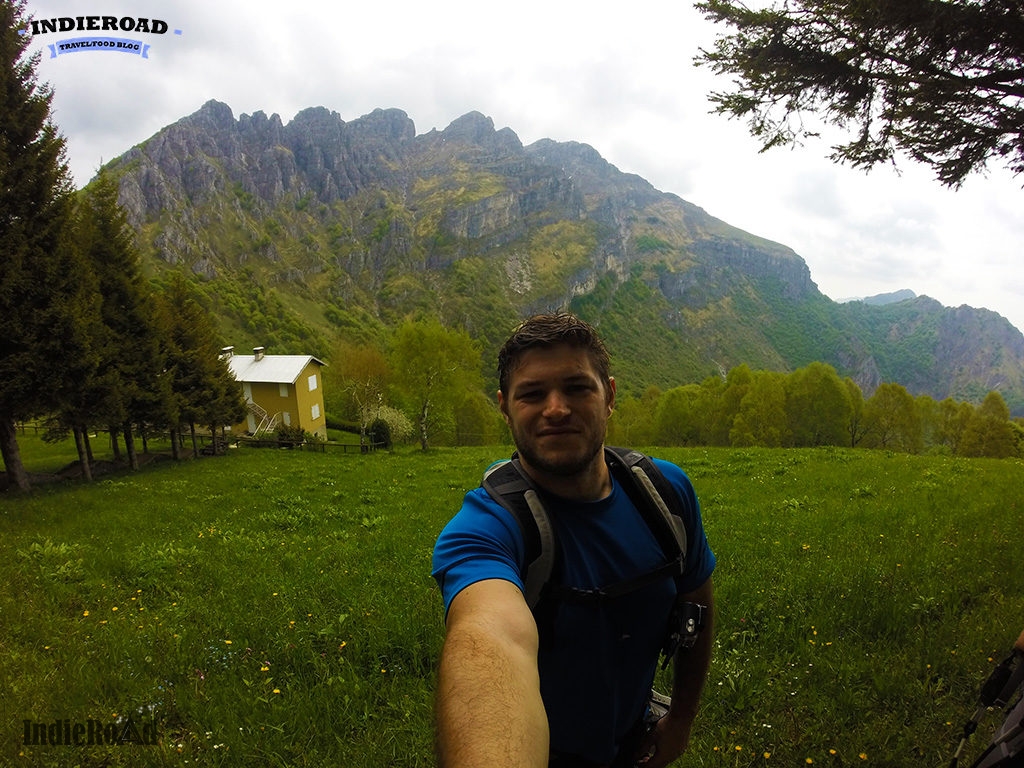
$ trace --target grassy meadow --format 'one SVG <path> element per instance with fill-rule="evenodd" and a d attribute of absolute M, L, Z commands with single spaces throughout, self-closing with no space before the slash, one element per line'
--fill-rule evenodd
<path fill-rule="evenodd" d="M 443 629 L 439 594 L 429 574 L 432 544 L 439 530 L 502 447 L 383 452 L 368 455 L 243 448 L 194 461 L 149 463 L 140 472 L 102 476 L 94 484 L 62 483 L 41 487 L 28 496 L 0 495 L 0 655 L 0 766 L 432 766 L 431 694 Z M 979 685 L 1024 627 L 1021 539 L 1024 527 L 1024 462 L 923 457 L 847 450 L 651 449 L 652 453 L 678 462 L 693 478 L 718 560 L 716 653 L 691 751 L 678 763 L 683 766 L 826 765 L 945 766 L 975 705 Z M 25 725 L 96 723 L 122 728 L 128 716 L 149 743 L 73 745 L 25 742 Z M 29 471 L 51 471 L 74 458 L 73 447 L 44 445 L 29 434 L 20 440 Z M 998 718 L 993 713 L 973 738 L 968 754 L 980 752 Z"/>

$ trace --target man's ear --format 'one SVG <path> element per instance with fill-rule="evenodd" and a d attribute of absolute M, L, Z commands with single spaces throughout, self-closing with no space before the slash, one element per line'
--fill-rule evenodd
<path fill-rule="evenodd" d="M 609 413 L 614 410 L 616 391 L 616 383 L 614 377 L 609 377 L 606 386 L 606 396 Z"/>
<path fill-rule="evenodd" d="M 500 388 L 497 392 L 497 398 L 500 412 L 501 412 L 508 425 L 509 422 L 508 405 Z"/>

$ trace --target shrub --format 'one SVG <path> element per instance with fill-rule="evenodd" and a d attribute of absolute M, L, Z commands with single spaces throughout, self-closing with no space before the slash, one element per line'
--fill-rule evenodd
<path fill-rule="evenodd" d="M 376 446 L 382 446 L 386 449 L 391 449 L 393 445 L 391 434 L 391 429 L 387 421 L 381 418 L 378 418 L 369 425 L 368 436 L 371 442 Z"/>
<path fill-rule="evenodd" d="M 291 426 L 281 425 L 276 430 L 275 435 L 278 443 L 284 447 L 293 447 L 302 445 L 305 441 L 306 437 L 306 433 L 298 426 Z"/>

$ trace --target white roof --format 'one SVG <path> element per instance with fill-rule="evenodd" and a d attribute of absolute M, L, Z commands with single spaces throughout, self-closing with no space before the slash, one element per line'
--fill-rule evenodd
<path fill-rule="evenodd" d="M 326 364 L 311 355 L 265 355 L 257 360 L 256 355 L 231 355 L 227 361 L 231 371 L 237 381 L 245 383 L 294 383 L 302 372 L 311 361 L 321 366 Z"/>

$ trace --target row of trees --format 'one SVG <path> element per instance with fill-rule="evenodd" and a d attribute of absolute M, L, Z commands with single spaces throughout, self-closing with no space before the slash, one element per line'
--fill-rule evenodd
<path fill-rule="evenodd" d="M 391 437 L 399 441 L 415 435 L 424 451 L 435 442 L 460 445 L 491 444 L 502 440 L 503 423 L 493 403 L 483 392 L 483 378 L 480 372 L 481 352 L 479 346 L 465 331 L 446 328 L 435 318 L 417 320 L 409 319 L 397 328 L 387 343 L 380 345 L 339 342 L 331 354 L 332 365 L 325 370 L 327 411 L 346 422 L 358 424 L 363 440 L 374 422 L 384 421 Z"/>
<path fill-rule="evenodd" d="M 88 435 L 98 427 L 109 432 L 115 460 L 120 460 L 122 440 L 128 466 L 138 468 L 136 438 L 155 431 L 170 432 L 173 457 L 179 459 L 184 428 L 191 433 L 192 452 L 197 453 L 196 425 L 215 429 L 244 420 L 246 411 L 239 386 L 219 354 L 222 345 L 212 319 L 181 275 L 174 276 L 162 291 L 155 291 L 142 275 L 131 229 L 117 201 L 117 189 L 112 179 L 102 175 L 78 197 L 69 197 L 55 226 L 62 231 L 61 241 L 47 258 L 37 253 L 17 263 L 3 258 L 3 280 L 16 279 L 28 292 L 37 291 L 39 302 L 27 304 L 12 296 L 12 306 L 0 322 L 5 331 L 30 331 L 18 338 L 12 332 L 0 353 L 0 360 L 10 373 L 0 385 L 4 438 L 0 443 L 9 478 L 20 490 L 29 488 L 29 479 L 21 464 L 13 427 L 14 421 L 41 417 L 47 426 L 46 438 L 55 440 L 74 435 L 82 476 L 91 480 L 92 450 Z M 51 272 L 54 261 L 68 271 L 58 276 Z M 40 334 L 46 334 L 46 355 L 40 353 Z"/>
<path fill-rule="evenodd" d="M 790 447 L 836 446 L 889 449 L 909 453 L 938 452 L 961 456 L 1002 458 L 1023 455 L 1024 427 L 1010 419 L 1010 411 L 999 392 L 990 392 L 979 406 L 949 398 L 939 401 L 925 395 L 914 397 L 901 384 L 883 383 L 867 399 L 853 379 L 840 377 L 831 365 L 815 363 L 788 374 L 769 371 L 754 371 L 742 364 L 725 375 L 662 392 L 652 387 L 640 398 L 619 398 L 609 440 L 634 445 L 692 446 L 696 445 Z"/>
<path fill-rule="evenodd" d="M 116 453 L 122 436 L 130 465 L 138 466 L 135 438 L 140 429 L 178 429 L 180 424 L 231 424 L 245 417 L 240 390 L 218 355 L 220 347 L 212 322 L 179 279 L 161 293 L 154 293 L 142 277 L 132 232 L 117 201 L 115 181 L 102 175 L 82 195 L 74 192 L 65 158 L 65 141 L 50 119 L 51 89 L 36 82 L 38 55 L 25 57 L 30 37 L 18 34 L 24 19 L 24 2 L 0 1 L 0 448 L 9 481 L 21 490 L 29 489 L 29 479 L 20 458 L 15 425 L 20 420 L 47 418 L 51 436 L 74 433 L 84 477 L 91 477 L 88 433 L 95 426 L 111 430 Z"/>
<path fill-rule="evenodd" d="M 883 383 L 866 399 L 859 386 L 825 363 L 814 363 L 790 373 L 752 370 L 744 364 L 721 376 L 663 391 L 652 387 L 640 397 L 620 395 L 609 429 L 610 442 L 635 446 L 731 446 L 798 447 L 835 446 L 877 448 L 912 453 L 935 452 L 972 457 L 1007 457 L 1023 455 L 1024 427 L 1011 419 L 1008 407 L 999 392 L 991 392 L 979 406 L 949 398 L 939 401 L 925 395 L 914 397 L 901 384 Z M 465 332 L 443 328 L 436 320 L 405 322 L 385 346 L 339 344 L 328 372 L 328 411 L 360 425 L 364 435 L 373 421 L 383 418 L 396 440 L 416 433 L 424 450 L 431 441 L 457 445 L 507 443 L 510 438 L 492 397 L 483 392 L 479 349 Z"/>

